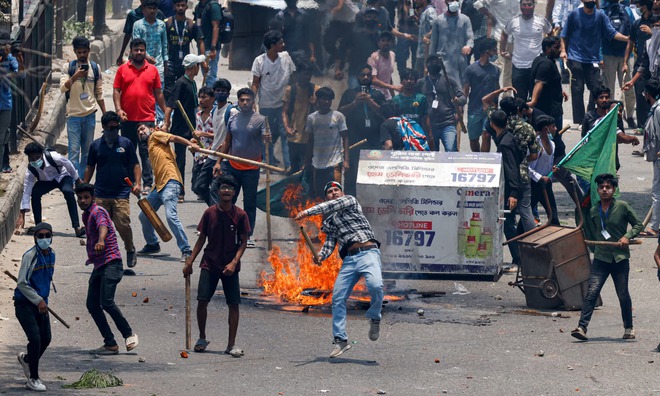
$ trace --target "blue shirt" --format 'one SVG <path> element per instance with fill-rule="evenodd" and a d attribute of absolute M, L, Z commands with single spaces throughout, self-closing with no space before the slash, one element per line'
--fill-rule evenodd
<path fill-rule="evenodd" d="M 54 271 L 55 259 L 55 252 L 49 248 L 49 254 L 44 255 L 38 247 L 35 257 L 36 262 L 29 277 L 29 285 L 48 304 L 48 300 L 50 289 L 50 283 L 51 283 Z M 17 301 L 29 301 L 17 287 L 14 291 L 14 299 Z"/>
<path fill-rule="evenodd" d="M 608 18 L 602 10 L 597 10 L 591 15 L 586 14 L 583 8 L 580 8 L 571 12 L 567 19 L 566 25 L 562 31 L 561 37 L 568 41 L 567 55 L 569 60 L 584 63 L 592 63 L 600 61 L 601 40 L 612 40 L 617 32 L 612 26 Z"/>
<path fill-rule="evenodd" d="M 128 138 L 119 135 L 118 140 L 111 149 L 102 137 L 93 141 L 90 147 L 87 164 L 89 166 L 96 167 L 96 171 L 95 196 L 99 198 L 126 199 L 130 196 L 131 188 L 123 181 L 126 176 L 134 182 L 134 174 L 133 170 L 138 161 L 134 146 Z"/>
<path fill-rule="evenodd" d="M 169 60 L 168 52 L 167 31 L 165 23 L 162 20 L 156 19 L 154 23 L 150 25 L 144 18 L 134 22 L 132 34 L 132 38 L 141 38 L 145 40 L 146 44 L 146 49 L 147 55 L 152 56 L 155 60 L 155 65 L 161 74 L 164 69 L 164 62 Z"/>
<path fill-rule="evenodd" d="M 13 55 L 9 54 L 6 59 L 0 63 L 0 110 L 12 110 L 13 104 L 13 96 L 11 80 L 7 75 L 8 74 L 18 72 L 18 61 Z"/>

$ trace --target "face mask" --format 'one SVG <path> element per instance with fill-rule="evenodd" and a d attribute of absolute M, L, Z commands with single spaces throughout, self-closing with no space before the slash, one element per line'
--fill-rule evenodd
<path fill-rule="evenodd" d="M 455 13 L 459 10 L 460 6 L 460 3 L 457 1 L 453 2 L 451 2 L 448 4 L 448 8 L 449 12 L 454 13 Z"/>
<path fill-rule="evenodd" d="M 432 64 L 427 66 L 429 73 L 433 74 L 437 74 L 440 72 L 441 68 L 439 65 Z"/>
<path fill-rule="evenodd" d="M 594 1 L 589 1 L 584 3 L 584 7 L 588 9 L 594 9 L 596 5 L 596 2 Z"/>
<path fill-rule="evenodd" d="M 43 163 L 43 159 L 41 159 L 34 161 L 30 161 L 30 165 L 34 167 L 35 168 L 41 168 L 44 162 Z"/>
<path fill-rule="evenodd" d="M 364 22 L 366 27 L 372 28 L 376 26 L 377 25 L 377 21 L 373 20 L 365 20 Z"/>
<path fill-rule="evenodd" d="M 52 242 L 52 238 L 46 238 L 42 239 L 37 239 L 37 245 L 41 250 L 45 250 L 49 248 Z"/>
<path fill-rule="evenodd" d="M 495 62 L 498 58 L 498 55 L 496 54 L 491 54 L 489 58 L 490 63 L 491 62 Z"/>
<path fill-rule="evenodd" d="M 215 94 L 215 100 L 218 102 L 224 102 L 228 100 L 229 95 L 225 93 L 219 93 Z"/>

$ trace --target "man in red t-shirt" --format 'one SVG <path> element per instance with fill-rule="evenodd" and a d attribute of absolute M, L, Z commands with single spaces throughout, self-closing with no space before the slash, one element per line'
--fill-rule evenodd
<path fill-rule="evenodd" d="M 214 237 L 209 238 L 200 265 L 201 269 L 198 286 L 198 295 L 197 318 L 200 336 L 193 349 L 197 352 L 203 352 L 209 343 L 206 337 L 207 306 L 216 289 L 219 281 L 221 281 L 227 304 L 229 308 L 229 337 L 225 353 L 235 357 L 243 357 L 243 351 L 235 345 L 235 341 L 239 320 L 240 289 L 238 273 L 240 269 L 240 260 L 246 249 L 250 224 L 246 212 L 232 204 L 238 185 L 237 181 L 230 175 L 220 177 L 214 181 L 213 187 L 218 192 L 219 200 L 217 204 L 206 209 L 197 228 L 200 234 L 191 255 L 186 261 L 183 270 L 184 276 L 189 276 L 193 273 L 192 264 L 204 246 L 208 235 Z"/>
<path fill-rule="evenodd" d="M 115 110 L 122 119 L 121 135 L 128 138 L 139 151 L 142 163 L 143 195 L 147 195 L 150 191 L 153 184 L 153 172 L 149 161 L 147 143 L 139 140 L 137 131 L 139 122 L 155 123 L 155 104 L 157 103 L 161 108 L 165 108 L 165 102 L 158 70 L 155 66 L 145 61 L 146 55 L 146 42 L 140 38 L 135 38 L 130 43 L 131 58 L 129 62 L 123 64 L 118 68 L 114 82 L 113 98 Z"/>

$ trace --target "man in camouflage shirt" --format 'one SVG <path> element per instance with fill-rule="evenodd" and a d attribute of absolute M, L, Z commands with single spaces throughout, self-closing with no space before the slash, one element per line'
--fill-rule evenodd
<path fill-rule="evenodd" d="M 500 102 L 500 107 L 508 116 L 507 127 L 511 132 L 524 158 L 520 165 L 521 180 L 523 184 L 523 194 L 518 203 L 518 212 L 520 215 L 520 221 L 518 227 L 519 232 L 523 231 L 526 232 L 536 227 L 531 206 L 531 188 L 530 179 L 528 173 L 528 162 L 537 159 L 540 147 L 536 139 L 536 135 L 533 127 L 521 118 L 521 112 L 525 102 L 512 97 L 505 97 Z"/>

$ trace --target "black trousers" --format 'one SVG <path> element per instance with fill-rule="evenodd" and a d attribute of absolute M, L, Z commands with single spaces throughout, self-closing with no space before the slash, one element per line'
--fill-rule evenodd
<path fill-rule="evenodd" d="M 522 69 L 515 67 L 517 66 L 512 65 L 512 86 L 516 89 L 517 93 L 515 95 L 516 97 L 521 98 L 527 101 L 530 94 L 530 88 L 531 68 L 527 69 Z"/>
<path fill-rule="evenodd" d="M 42 209 L 41 200 L 42 196 L 55 189 L 59 189 L 63 193 L 69 214 L 72 223 L 72 227 L 77 228 L 80 226 L 77 204 L 73 186 L 74 182 L 71 176 L 65 176 L 59 183 L 55 180 L 49 181 L 37 181 L 34 185 L 31 196 L 31 204 L 36 225 L 42 221 Z"/>
<path fill-rule="evenodd" d="M 15 301 L 15 314 L 28 339 L 26 360 L 29 364 L 30 370 L 30 377 L 33 379 L 39 379 L 38 365 L 41 357 L 51 342 L 51 337 L 50 318 L 48 313 L 43 314 L 39 313 L 37 306 L 28 301 Z"/>
<path fill-rule="evenodd" d="M 192 191 L 203 199 L 208 206 L 212 206 L 218 202 L 218 198 L 217 191 L 212 186 L 214 178 L 213 177 L 213 168 L 217 161 L 207 157 L 203 162 L 194 164 L 192 172 Z"/>
<path fill-rule="evenodd" d="M 644 96 L 644 88 L 649 79 L 642 77 L 635 82 L 634 86 L 636 101 L 636 114 L 637 124 L 638 128 L 644 128 L 647 120 L 650 107 Z M 636 69 L 633 72 L 633 76 L 637 71 Z"/>
<path fill-rule="evenodd" d="M 591 63 L 584 63 L 573 61 L 569 59 L 567 65 L 572 74 L 571 87 L 571 94 L 573 117 L 573 122 L 577 124 L 582 124 L 585 114 L 585 110 L 583 97 L 585 84 L 590 92 L 587 110 L 595 108 L 595 102 L 592 97 L 592 94 L 595 89 L 603 85 L 602 79 L 600 75 L 600 69 Z"/>
<path fill-rule="evenodd" d="M 531 205 L 534 209 L 538 203 L 541 203 L 547 214 L 550 208 L 552 215 L 550 219 L 552 225 L 560 225 L 558 218 L 556 201 L 554 195 L 552 187 L 552 183 L 545 183 L 541 181 L 537 182 L 531 180 Z M 549 209 L 543 193 L 544 188 L 548 196 L 548 200 L 550 205 Z"/>

